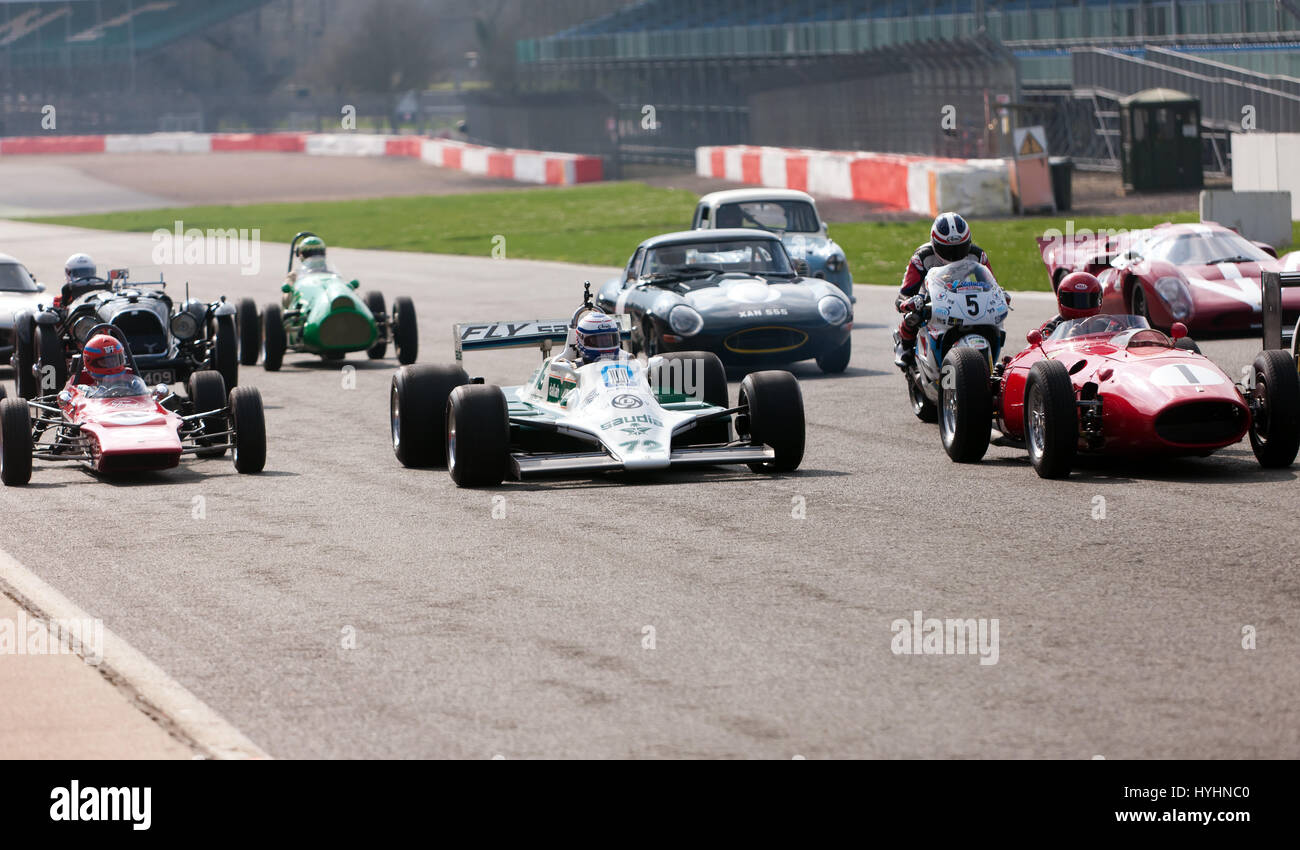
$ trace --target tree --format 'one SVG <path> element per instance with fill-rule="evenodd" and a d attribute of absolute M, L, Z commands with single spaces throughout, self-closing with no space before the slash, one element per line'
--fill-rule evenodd
<path fill-rule="evenodd" d="M 435 44 L 437 33 L 436 18 L 428 5 L 420 0 L 373 0 L 361 16 L 359 27 L 334 51 L 329 70 L 330 81 L 341 90 L 383 95 L 388 106 L 388 118 L 390 122 L 398 97 L 405 92 L 426 88 L 439 70 Z"/>

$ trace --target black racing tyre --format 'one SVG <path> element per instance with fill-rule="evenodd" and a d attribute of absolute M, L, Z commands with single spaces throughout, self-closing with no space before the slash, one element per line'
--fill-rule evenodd
<path fill-rule="evenodd" d="M 261 341 L 259 319 L 255 302 L 250 298 L 243 298 L 238 302 L 236 315 L 239 341 L 240 364 L 246 366 L 256 365 L 260 355 Z"/>
<path fill-rule="evenodd" d="M 1300 319 L 1298 319 L 1293 332 L 1293 339 L 1292 356 L 1297 362 L 1300 368 Z"/>
<path fill-rule="evenodd" d="M 20 398 L 0 398 L 0 479 L 6 486 L 19 486 L 27 484 L 31 479 L 33 443 L 30 412 L 27 400 Z"/>
<path fill-rule="evenodd" d="M 0 401 L 8 397 L 6 388 L 0 383 Z"/>
<path fill-rule="evenodd" d="M 1175 341 L 1174 346 L 1178 349 L 1192 352 L 1198 354 L 1203 354 L 1197 343 L 1189 337 L 1184 337 Z"/>
<path fill-rule="evenodd" d="M 850 336 L 838 347 L 817 357 L 815 361 L 824 374 L 841 374 L 847 369 L 851 358 L 852 340 Z"/>
<path fill-rule="evenodd" d="M 235 318 L 231 316 L 222 316 L 216 318 L 216 332 L 214 342 L 212 368 L 220 372 L 228 389 L 238 385 L 239 353 L 239 341 Z"/>
<path fill-rule="evenodd" d="M 254 474 L 263 471 L 265 466 L 267 445 L 263 402 L 258 388 L 243 386 L 231 391 L 229 398 L 231 429 L 235 432 L 232 436 L 232 457 L 235 468 L 240 474 Z"/>
<path fill-rule="evenodd" d="M 938 413 L 936 405 L 928 398 L 917 384 L 918 376 L 913 370 L 905 371 L 910 406 L 916 418 L 925 423 L 935 423 L 938 419 Z"/>
<path fill-rule="evenodd" d="M 647 358 L 657 356 L 662 346 L 655 333 L 653 321 L 647 316 L 641 323 L 634 328 L 630 341 L 633 354 L 643 355 Z"/>
<path fill-rule="evenodd" d="M 384 296 L 378 291 L 368 291 L 364 297 L 364 302 L 378 326 L 379 336 L 376 342 L 366 353 L 368 358 L 373 360 L 382 359 L 387 353 L 391 322 L 386 315 L 386 306 Z"/>
<path fill-rule="evenodd" d="M 454 389 L 449 398 L 446 413 L 447 431 L 446 444 L 448 471 L 459 487 L 489 487 L 498 485 L 505 479 L 510 456 L 510 430 L 507 401 L 498 386 L 469 384 Z"/>
<path fill-rule="evenodd" d="M 223 376 L 215 370 L 204 370 L 192 373 L 187 384 L 187 391 L 193 408 L 191 414 L 206 413 L 210 411 L 224 411 L 227 398 L 227 390 Z M 225 454 L 226 437 L 196 438 L 196 445 L 202 447 L 218 443 L 222 446 L 218 448 L 201 449 L 195 453 L 197 457 L 206 459 L 220 457 Z M 205 431 L 212 433 L 225 431 L 227 422 L 224 412 L 201 419 Z"/>
<path fill-rule="evenodd" d="M 54 325 L 36 325 L 34 339 L 37 355 L 37 369 L 35 377 L 35 396 L 40 397 L 57 393 L 66 385 L 68 378 L 67 364 L 62 340 Z"/>
<path fill-rule="evenodd" d="M 1141 281 L 1134 281 L 1133 287 L 1130 297 L 1130 313 L 1146 319 L 1149 325 L 1154 328 L 1155 324 L 1152 321 L 1148 305 L 1148 298 Z"/>
<path fill-rule="evenodd" d="M 287 340 L 284 328 L 282 308 L 277 304 L 269 304 L 264 307 L 261 319 L 262 345 L 262 357 L 264 369 L 268 371 L 277 371 L 281 368 L 285 352 L 287 348 Z"/>
<path fill-rule="evenodd" d="M 1281 350 L 1267 350 L 1260 353 L 1254 361 L 1254 386 L 1251 391 L 1252 419 L 1249 435 L 1252 448 L 1260 465 L 1265 468 L 1284 468 L 1293 464 L 1300 448 L 1300 382 L 1295 361 L 1288 352 Z"/>
<path fill-rule="evenodd" d="M 15 387 L 16 395 L 23 398 L 35 398 L 37 394 L 37 384 L 33 371 L 36 355 L 34 331 L 35 327 L 31 314 L 19 314 L 13 332 L 15 344 L 12 363 L 15 373 Z M 28 341 L 24 344 L 18 321 L 27 324 L 26 333 Z"/>
<path fill-rule="evenodd" d="M 400 368 L 393 376 L 390 394 L 390 430 L 393 448 L 397 458 L 405 467 L 446 467 L 446 412 L 448 399 L 454 389 L 469 383 L 469 377 L 461 366 L 412 365 Z"/>
<path fill-rule="evenodd" d="M 419 343 L 418 325 L 414 303 L 409 297 L 402 296 L 394 299 L 392 313 L 390 320 L 399 363 L 404 366 L 412 364 L 417 360 Z"/>
<path fill-rule="evenodd" d="M 985 456 L 989 445 L 992 421 L 992 396 L 987 361 L 983 352 L 974 348 L 959 346 L 950 350 L 942 365 L 940 381 L 940 434 L 945 451 L 955 463 L 977 463 Z"/>
<path fill-rule="evenodd" d="M 660 398 L 687 395 L 690 399 L 725 409 L 730 406 L 729 386 L 724 365 L 718 356 L 711 352 L 694 351 L 690 352 L 672 352 L 663 355 L 658 365 L 650 370 L 650 379 Z M 731 429 L 730 416 L 695 427 L 681 436 L 683 445 L 727 443 L 731 441 Z"/>
<path fill-rule="evenodd" d="M 762 371 L 749 374 L 742 380 L 737 403 L 748 410 L 738 415 L 736 421 L 738 437 L 755 445 L 767 445 L 775 450 L 775 458 L 769 462 L 748 464 L 754 472 L 787 472 L 799 468 L 805 449 L 805 419 L 801 388 L 796 378 L 787 371 Z"/>
<path fill-rule="evenodd" d="M 1030 460 L 1039 476 L 1046 479 L 1066 478 L 1070 474 L 1078 448 L 1079 426 L 1077 401 L 1068 371 L 1064 365 L 1057 360 L 1043 359 L 1033 365 L 1025 387 L 1024 416 L 1025 439 L 1029 450 Z"/>

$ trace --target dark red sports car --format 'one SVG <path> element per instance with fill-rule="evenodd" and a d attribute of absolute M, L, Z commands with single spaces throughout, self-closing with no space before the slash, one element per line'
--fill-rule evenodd
<path fill-rule="evenodd" d="M 1174 322 L 1182 322 L 1195 334 L 1248 332 L 1261 326 L 1261 278 L 1262 272 L 1300 269 L 1300 251 L 1287 254 L 1279 260 L 1271 247 L 1251 241 L 1232 230 L 1212 222 L 1196 224 L 1164 224 L 1145 230 L 1040 236 L 1038 244 L 1054 288 L 1071 271 L 1086 271 L 1097 276 L 1103 284 L 1102 310 L 1114 314 L 1133 314 L 1146 318 L 1152 327 L 1169 329 Z M 1300 289 L 1285 292 L 1282 308 L 1288 313 L 1300 310 Z"/>

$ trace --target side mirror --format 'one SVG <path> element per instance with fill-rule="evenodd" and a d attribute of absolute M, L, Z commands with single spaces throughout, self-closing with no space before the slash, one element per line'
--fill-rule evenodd
<path fill-rule="evenodd" d="M 1183 322 L 1176 322 L 1171 326 L 1170 335 L 1176 341 L 1186 337 L 1188 334 L 1188 328 Z"/>
<path fill-rule="evenodd" d="M 827 223 L 823 222 L 821 226 L 821 230 L 824 235 L 829 236 L 829 226 Z"/>
<path fill-rule="evenodd" d="M 45 292 L 46 288 L 44 284 L 38 282 L 36 285 L 37 292 Z"/>
<path fill-rule="evenodd" d="M 354 290 L 359 289 L 359 281 L 354 279 L 349 282 L 348 286 Z"/>
<path fill-rule="evenodd" d="M 153 388 L 154 395 L 158 397 L 164 397 L 169 394 L 169 386 L 164 383 L 159 383 Z"/>
<path fill-rule="evenodd" d="M 60 391 L 57 397 L 61 404 L 70 404 L 72 400 L 72 394 L 67 389 Z"/>
<path fill-rule="evenodd" d="M 1026 338 L 1030 346 L 1036 347 L 1042 345 L 1043 337 L 1040 329 L 1035 328 L 1029 331 Z"/>
<path fill-rule="evenodd" d="M 292 292 L 292 285 L 286 281 L 281 287 L 281 291 L 286 294 Z"/>

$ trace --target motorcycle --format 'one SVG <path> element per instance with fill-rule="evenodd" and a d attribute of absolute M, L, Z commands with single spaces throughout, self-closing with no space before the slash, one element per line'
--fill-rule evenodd
<path fill-rule="evenodd" d="M 1010 308 L 1009 299 L 987 267 L 972 259 L 965 259 L 934 268 L 927 273 L 922 289 L 922 303 L 919 310 L 925 323 L 917 332 L 914 355 L 910 363 L 898 363 L 904 372 L 913 413 L 923 422 L 937 422 L 944 359 L 953 348 L 969 347 L 980 351 L 988 366 L 990 375 L 1001 354 L 1006 334 L 1002 327 Z"/>

